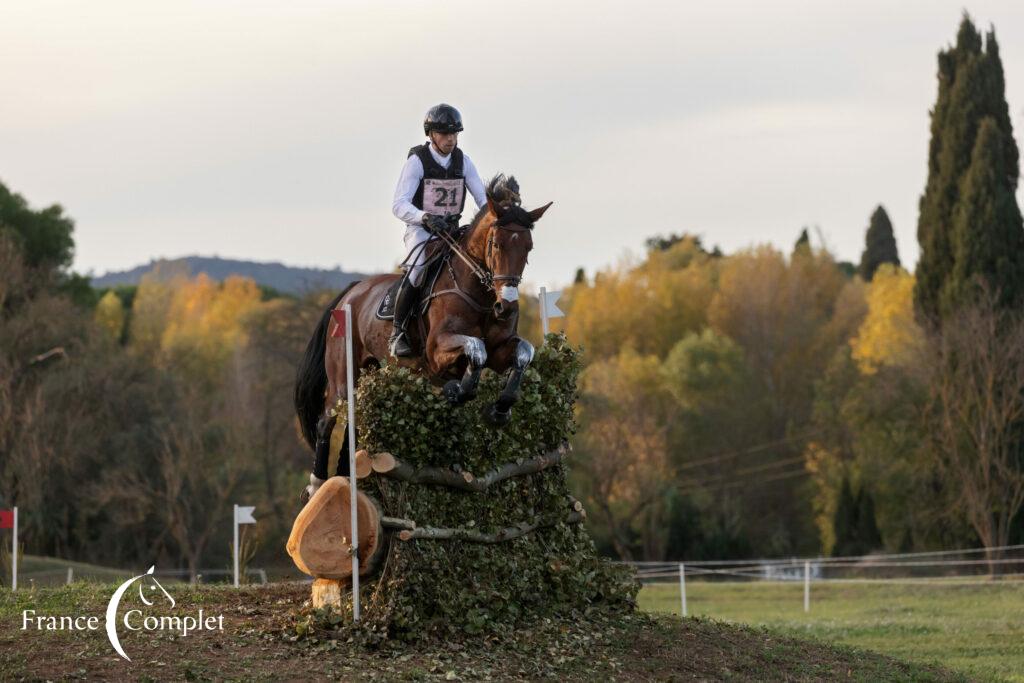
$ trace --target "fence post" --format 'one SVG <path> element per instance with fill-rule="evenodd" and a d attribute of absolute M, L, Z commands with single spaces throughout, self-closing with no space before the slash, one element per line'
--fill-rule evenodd
<path fill-rule="evenodd" d="M 12 548 L 12 576 L 11 591 L 17 591 L 17 575 L 18 553 L 18 507 L 13 505 Z"/>
<path fill-rule="evenodd" d="M 679 573 L 680 594 L 681 604 L 681 613 L 683 617 L 687 617 L 687 602 L 685 580 L 685 570 L 684 563 L 679 563 L 678 567 Z"/>
<path fill-rule="evenodd" d="M 73 567 L 68 566 L 67 571 L 67 578 L 66 582 L 69 586 L 72 583 L 73 579 Z"/>
<path fill-rule="evenodd" d="M 805 560 L 804 565 L 804 611 L 809 613 L 810 607 L 810 562 Z"/>

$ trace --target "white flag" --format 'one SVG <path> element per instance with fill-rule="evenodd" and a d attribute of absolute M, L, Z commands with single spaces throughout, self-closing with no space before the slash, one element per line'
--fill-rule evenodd
<path fill-rule="evenodd" d="M 545 311 L 548 318 L 564 317 L 564 312 L 558 308 L 557 303 L 558 300 L 562 294 L 562 291 L 545 291 L 543 294 Z"/>
<path fill-rule="evenodd" d="M 235 524 L 253 524 L 257 521 L 253 518 L 254 506 L 237 506 L 235 509 Z"/>

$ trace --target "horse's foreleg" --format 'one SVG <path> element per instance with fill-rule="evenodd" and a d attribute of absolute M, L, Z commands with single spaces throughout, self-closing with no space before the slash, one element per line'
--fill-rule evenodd
<path fill-rule="evenodd" d="M 534 347 L 527 341 L 514 336 L 506 342 L 499 352 L 495 354 L 495 360 L 499 362 L 504 360 L 500 355 L 511 354 L 511 369 L 505 386 L 496 402 L 489 407 L 486 414 L 490 422 L 496 426 L 503 426 L 509 422 L 511 415 L 511 407 L 519 398 L 519 389 L 526 369 L 532 361 L 534 354 Z"/>
<path fill-rule="evenodd" d="M 444 394 L 450 403 L 458 405 L 474 398 L 476 394 L 482 370 L 487 361 L 487 354 L 484 342 L 479 338 L 458 334 L 440 334 L 437 343 L 437 351 L 443 362 L 437 364 L 443 367 L 454 365 L 463 354 L 469 362 L 466 370 L 461 380 L 452 380 L 444 385 Z"/>

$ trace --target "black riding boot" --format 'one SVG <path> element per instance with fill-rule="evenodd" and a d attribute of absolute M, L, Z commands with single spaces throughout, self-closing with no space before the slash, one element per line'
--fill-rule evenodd
<path fill-rule="evenodd" d="M 419 297 L 420 289 L 407 282 L 399 290 L 395 303 L 394 324 L 392 334 L 389 341 L 390 353 L 397 358 L 409 357 L 415 354 L 409 342 L 406 327 Z"/>

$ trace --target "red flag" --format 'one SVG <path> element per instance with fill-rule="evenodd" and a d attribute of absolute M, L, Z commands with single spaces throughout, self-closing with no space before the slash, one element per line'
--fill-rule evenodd
<path fill-rule="evenodd" d="M 13 510 L 0 510 L 0 529 L 12 529 L 14 521 L 13 514 Z"/>
<path fill-rule="evenodd" d="M 335 323 L 335 327 L 331 334 L 331 337 L 342 337 L 346 336 L 346 318 L 344 310 L 335 309 L 330 312 Z"/>

